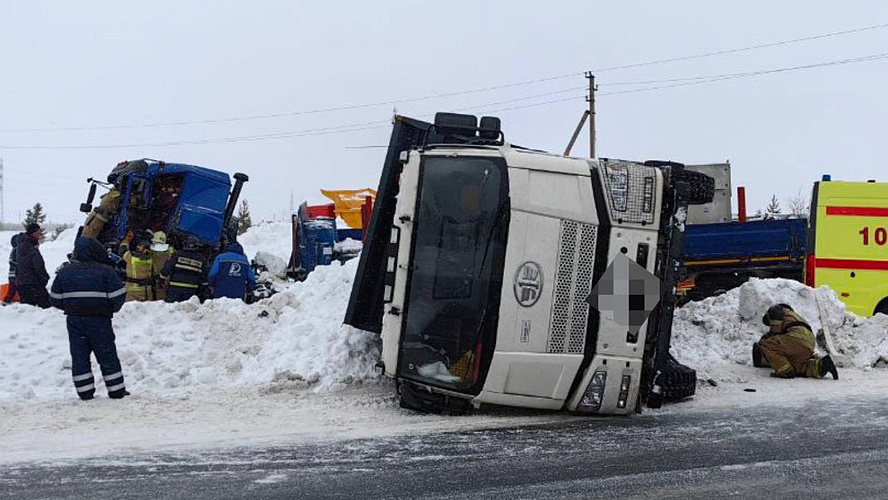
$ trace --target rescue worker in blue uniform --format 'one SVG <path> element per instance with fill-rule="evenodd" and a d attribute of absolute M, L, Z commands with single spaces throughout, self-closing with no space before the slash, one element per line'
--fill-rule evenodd
<path fill-rule="evenodd" d="M 72 373 L 74 385 L 79 397 L 84 400 L 92 399 L 95 392 L 95 382 L 92 372 L 90 354 L 94 354 L 100 366 L 104 382 L 110 398 L 119 399 L 130 394 L 125 388 L 121 365 L 118 357 L 112 325 L 112 315 L 120 310 L 125 300 L 126 288 L 113 268 L 104 247 L 94 238 L 79 237 L 75 242 L 73 262 L 59 271 L 51 287 L 50 299 L 53 306 L 63 310 L 67 317 L 70 350 L 72 358 Z"/>
<path fill-rule="evenodd" d="M 199 251 L 199 243 L 195 238 L 191 237 L 186 241 L 183 249 L 174 253 L 166 263 L 160 273 L 160 277 L 168 282 L 165 301 L 169 303 L 186 301 L 194 296 L 198 296 L 207 285 L 206 279 L 208 270 L 205 258 Z"/>
<path fill-rule="evenodd" d="M 246 300 L 248 295 L 256 288 L 256 277 L 241 245 L 234 241 L 227 248 L 225 252 L 216 257 L 209 271 L 208 281 L 213 293 L 213 298 L 220 298 L 224 297 Z"/>

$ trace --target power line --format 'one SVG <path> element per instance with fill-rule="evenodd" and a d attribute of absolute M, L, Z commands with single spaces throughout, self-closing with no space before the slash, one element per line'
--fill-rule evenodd
<path fill-rule="evenodd" d="M 48 146 L 0 146 L 0 149 L 55 150 L 107 149 L 147 147 L 164 147 L 188 145 L 222 144 L 246 142 L 256 142 L 298 137 L 325 135 L 354 132 L 388 127 L 389 121 L 376 121 L 310 129 L 244 136 L 148 143 L 100 145 Z M 810 64 L 739 73 L 681 78 L 664 80 L 651 80 L 644 82 L 621 82 L 625 84 L 634 84 L 679 82 L 666 85 L 602 93 L 600 96 L 626 94 L 703 84 L 743 78 L 787 72 L 888 59 L 888 52 L 872 55 Z M 519 102 L 574 91 L 584 87 L 577 87 L 501 101 L 460 108 L 454 111 L 470 111 L 513 102 Z M 585 97 L 585 95 L 577 95 L 564 98 L 489 110 L 485 112 L 494 113 L 529 108 L 570 101 Z M 427 116 L 432 113 L 421 113 L 417 116 Z"/>
<path fill-rule="evenodd" d="M 888 53 L 880 53 L 867 56 L 852 58 L 788 67 L 782 67 L 773 69 L 711 75 L 705 75 L 667 79 L 612 82 L 606 83 L 600 86 L 608 87 L 615 86 L 624 86 L 681 82 L 700 80 L 708 80 L 740 78 L 768 74 L 830 66 L 856 63 L 882 59 L 888 57 Z"/>
<path fill-rule="evenodd" d="M 660 80 L 654 80 L 643 82 L 624 82 L 620 84 L 645 84 L 658 83 L 683 82 L 666 85 L 620 91 L 604 92 L 597 95 L 619 95 L 688 86 L 767 75 L 795 71 L 866 62 L 888 59 L 888 53 L 881 53 L 868 56 L 831 61 L 797 66 L 777 68 L 766 70 L 716 75 Z"/>
<path fill-rule="evenodd" d="M 91 131 L 182 126 L 238 122 L 316 114 L 394 105 L 413 102 L 460 96 L 559 80 L 584 75 L 583 71 L 562 74 L 510 83 L 474 88 L 466 90 L 376 102 L 283 112 L 200 120 L 189 120 L 140 124 L 123 124 L 100 126 L 65 127 L 16 129 L 0 129 L 0 133 L 30 133 L 76 131 Z M 861 33 L 874 30 L 888 28 L 888 22 L 857 28 L 812 35 L 804 37 L 689 55 L 593 69 L 589 71 L 596 73 L 637 68 L 751 51 Z"/>

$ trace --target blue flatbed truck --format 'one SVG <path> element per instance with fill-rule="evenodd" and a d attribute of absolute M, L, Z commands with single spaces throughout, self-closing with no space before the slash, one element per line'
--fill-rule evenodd
<path fill-rule="evenodd" d="M 807 218 L 792 218 L 707 224 L 687 225 L 684 234 L 684 248 L 680 274 L 681 278 L 676 290 L 687 300 L 698 300 L 723 293 L 742 284 L 752 277 L 765 278 L 786 278 L 803 282 L 807 226 Z"/>

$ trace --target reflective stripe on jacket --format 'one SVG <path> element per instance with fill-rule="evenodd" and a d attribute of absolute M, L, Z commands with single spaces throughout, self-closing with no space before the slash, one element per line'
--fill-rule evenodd
<path fill-rule="evenodd" d="M 112 316 L 124 303 L 126 290 L 118 275 L 111 266 L 106 264 L 106 260 L 100 260 L 104 254 L 104 250 L 99 242 L 93 239 L 80 237 L 75 243 L 74 262 L 60 270 L 57 274 L 51 288 L 50 299 L 53 306 L 63 310 L 67 316 Z"/>

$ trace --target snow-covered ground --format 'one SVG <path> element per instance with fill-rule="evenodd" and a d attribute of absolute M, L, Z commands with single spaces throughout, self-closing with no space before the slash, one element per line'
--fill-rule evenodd
<path fill-rule="evenodd" d="M 284 292 L 251 306 L 229 300 L 175 304 L 130 303 L 113 319 L 130 397 L 117 402 L 106 398 L 100 384 L 97 400 L 80 403 L 72 388 L 64 316 L 58 311 L 44 311 L 16 304 L 0 310 L 0 461 L 59 460 L 71 457 L 189 447 L 265 444 L 528 424 L 579 418 L 557 413 L 487 410 L 470 417 L 425 416 L 399 409 L 391 384 L 378 378 L 373 366 L 379 355 L 375 335 L 341 325 L 357 263 L 318 268 L 304 283 L 291 283 Z M 812 290 L 798 283 L 784 280 L 755 280 L 724 295 L 687 305 L 675 314 L 673 352 L 682 361 L 697 369 L 702 381 L 694 400 L 664 407 L 657 412 L 689 412 L 735 405 L 799 405 L 811 399 L 883 394 L 888 388 L 888 316 L 865 319 L 848 314 L 829 289 Z M 750 345 L 766 331 L 759 318 L 772 303 L 788 302 L 817 329 L 826 323 L 845 361 L 840 380 L 777 380 L 769 378 L 768 371 L 750 366 Z M 289 254 L 289 226 L 284 223 L 259 225 L 240 238 L 250 256 L 261 250 L 286 259 Z M 63 261 L 73 242 L 73 230 L 41 247 L 50 271 Z M 9 235 L 0 232 L 0 269 L 4 274 Z"/>

